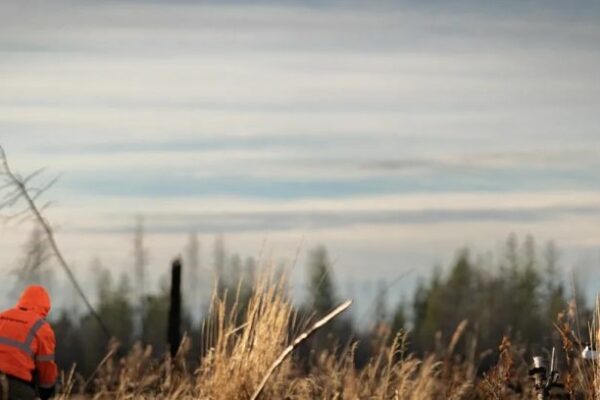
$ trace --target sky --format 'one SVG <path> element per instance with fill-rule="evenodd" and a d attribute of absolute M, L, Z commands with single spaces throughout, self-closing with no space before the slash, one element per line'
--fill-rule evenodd
<path fill-rule="evenodd" d="M 144 216 L 150 271 L 155 280 L 165 273 L 169 261 L 184 250 L 189 232 L 199 232 L 204 262 L 209 267 L 214 236 L 223 235 L 227 248 L 271 262 L 299 260 L 293 273 L 300 288 L 307 251 L 321 243 L 328 247 L 341 292 L 349 294 L 352 281 L 368 299 L 376 282 L 410 274 L 395 289 L 395 296 L 409 296 L 418 276 L 426 276 L 435 264 L 448 265 L 460 247 L 497 251 L 510 233 L 534 236 L 539 244 L 552 239 L 559 248 L 564 266 L 592 275 L 600 262 L 600 132 L 597 116 L 600 104 L 600 7 L 596 2 L 520 1 L 495 2 L 475 1 L 276 1 L 27 1 L 0 1 L 0 140 L 14 169 L 24 174 L 45 167 L 42 183 L 59 174 L 60 179 L 43 197 L 54 202 L 47 212 L 67 257 L 82 277 L 95 256 L 114 271 L 131 270 L 135 216 Z M 0 261 L 5 272 L 15 267 L 31 227 L 7 223 L 0 227 Z M 600 288 L 598 279 L 583 279 L 590 293 Z"/>

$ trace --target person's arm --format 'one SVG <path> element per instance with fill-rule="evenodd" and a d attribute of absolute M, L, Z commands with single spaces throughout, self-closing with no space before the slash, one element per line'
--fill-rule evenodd
<path fill-rule="evenodd" d="M 37 338 L 38 340 L 38 348 L 35 357 L 35 362 L 41 399 L 44 400 L 48 399 L 54 395 L 57 376 L 57 367 L 54 361 L 55 345 L 55 336 L 53 330 L 47 322 L 38 332 Z"/>

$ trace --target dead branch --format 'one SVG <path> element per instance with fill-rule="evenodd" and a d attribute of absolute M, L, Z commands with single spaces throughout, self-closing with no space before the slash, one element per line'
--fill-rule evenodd
<path fill-rule="evenodd" d="M 295 347 L 296 347 L 319 329 L 351 306 L 353 300 L 348 300 L 342 304 L 314 324 L 306 331 L 299 335 L 280 355 L 269 368 L 267 372 L 256 390 L 250 400 L 256 400 L 261 393 L 267 381 L 278 366 L 282 364 L 285 359 L 289 356 Z"/>

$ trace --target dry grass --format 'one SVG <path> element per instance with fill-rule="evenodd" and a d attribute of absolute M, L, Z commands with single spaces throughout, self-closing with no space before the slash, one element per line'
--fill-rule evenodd
<path fill-rule="evenodd" d="M 273 364 L 297 336 L 291 327 L 297 325 L 292 305 L 286 293 L 284 280 L 275 281 L 266 273 L 257 283 L 256 289 L 245 312 L 244 325 L 236 325 L 238 302 L 214 297 L 210 317 L 203 328 L 204 345 L 202 358 L 198 367 L 191 369 L 186 361 L 190 341 L 185 339 L 175 359 L 168 357 L 158 360 L 152 356 L 152 349 L 138 345 L 125 357 L 118 359 L 112 347 L 92 380 L 86 382 L 71 372 L 63 374 L 63 389 L 58 399 L 76 398 L 89 399 L 178 399 L 249 400 Z M 499 363 L 483 376 L 477 376 L 473 359 L 461 360 L 452 353 L 465 331 L 468 321 L 462 321 L 442 354 L 429 354 L 421 359 L 406 353 L 407 335 L 402 334 L 390 339 L 384 331 L 377 340 L 373 357 L 365 367 L 357 369 L 354 363 L 355 343 L 341 358 L 332 350 L 319 353 L 308 373 L 296 366 L 293 359 L 282 359 L 269 376 L 260 395 L 260 399 L 405 399 L 409 400 L 434 399 L 534 399 L 527 375 L 527 365 L 519 360 L 518 353 L 507 337 L 499 346 Z M 572 398 L 600 399 L 600 367 L 598 363 L 586 364 L 575 358 L 577 350 L 568 333 L 570 329 L 567 322 L 561 329 L 565 348 L 570 347 L 571 363 L 563 374 Z M 598 323 L 589 325 L 598 341 Z"/>

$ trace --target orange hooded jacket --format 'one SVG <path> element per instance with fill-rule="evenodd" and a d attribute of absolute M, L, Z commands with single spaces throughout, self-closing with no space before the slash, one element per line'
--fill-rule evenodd
<path fill-rule="evenodd" d="M 49 295 L 42 286 L 32 285 L 25 289 L 15 307 L 0 313 L 0 371 L 12 376 L 29 382 L 33 381 L 33 370 L 37 371 L 37 383 L 42 388 L 53 388 L 57 377 L 57 367 L 54 361 L 55 343 L 55 335 L 50 325 L 44 320 L 51 308 Z"/>

